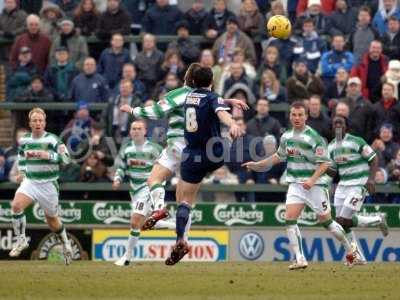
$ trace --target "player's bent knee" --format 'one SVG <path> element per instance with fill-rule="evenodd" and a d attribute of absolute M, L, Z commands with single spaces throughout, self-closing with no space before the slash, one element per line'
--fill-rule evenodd
<path fill-rule="evenodd" d="M 11 203 L 11 209 L 13 213 L 21 213 L 23 211 L 23 207 L 21 203 L 17 200 L 13 200 Z"/>
<path fill-rule="evenodd" d="M 132 215 L 131 220 L 131 227 L 134 229 L 140 229 L 142 226 L 144 222 L 145 218 L 145 216 L 138 214 L 137 215 L 136 213 Z"/>

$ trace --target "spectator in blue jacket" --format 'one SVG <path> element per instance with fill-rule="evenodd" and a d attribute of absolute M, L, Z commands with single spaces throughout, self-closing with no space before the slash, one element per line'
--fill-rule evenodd
<path fill-rule="evenodd" d="M 380 36 L 383 36 L 386 31 L 387 33 L 388 27 L 388 20 L 390 16 L 396 16 L 399 20 L 400 18 L 400 10 L 397 6 L 397 1 L 395 0 L 383 0 L 383 7 L 377 11 L 373 19 L 373 25 L 375 29 L 379 32 Z"/>
<path fill-rule="evenodd" d="M 117 85 L 120 80 L 122 76 L 122 69 L 124 64 L 130 62 L 130 58 L 129 51 L 124 48 L 124 38 L 120 33 L 116 33 L 112 35 L 111 42 L 111 47 L 106 49 L 101 53 L 97 68 L 97 72 L 101 75 L 106 79 L 110 89 L 113 89 Z"/>
<path fill-rule="evenodd" d="M 70 97 L 72 101 L 77 101 L 84 100 L 90 103 L 101 102 L 106 103 L 109 98 L 109 91 L 107 83 L 103 76 L 96 73 L 96 62 L 94 58 L 89 57 L 85 59 L 83 67 L 83 72 L 76 76 L 72 82 L 71 89 L 71 95 Z"/>
<path fill-rule="evenodd" d="M 152 6 L 146 13 L 143 20 L 143 31 L 147 33 L 151 33 L 155 35 L 174 35 L 176 23 L 182 19 L 182 14 L 180 10 L 174 5 L 169 5 L 169 0 L 157 0 L 155 5 Z"/>
<path fill-rule="evenodd" d="M 219 36 L 226 31 L 226 25 L 228 18 L 236 15 L 227 9 L 225 0 L 214 0 L 213 4 L 213 8 L 208 14 L 204 21 L 203 26 L 204 27 L 203 31 L 206 37 L 210 39 L 215 39 Z"/>
<path fill-rule="evenodd" d="M 56 63 L 48 67 L 45 73 L 44 77 L 46 86 L 51 89 L 56 101 L 69 101 L 69 93 L 72 81 L 78 74 L 78 70 L 73 63 L 69 62 L 69 53 L 68 48 L 64 46 L 57 47 L 55 50 Z"/>
<path fill-rule="evenodd" d="M 324 81 L 327 85 L 332 84 L 333 81 L 338 69 L 342 67 L 348 72 L 350 72 L 354 62 L 354 57 L 352 53 L 344 50 L 345 44 L 345 38 L 341 35 L 335 35 L 332 40 L 332 50 L 324 53 L 321 59 L 321 76 Z"/>
<path fill-rule="evenodd" d="M 310 72 L 315 73 L 318 67 L 321 56 L 321 53 L 325 52 L 326 47 L 325 42 L 319 35 L 316 31 L 315 28 L 313 19 L 305 19 L 303 23 L 303 30 L 302 34 L 294 37 L 293 40 L 296 43 L 293 49 L 294 59 L 303 58 L 307 61 L 307 65 Z"/>

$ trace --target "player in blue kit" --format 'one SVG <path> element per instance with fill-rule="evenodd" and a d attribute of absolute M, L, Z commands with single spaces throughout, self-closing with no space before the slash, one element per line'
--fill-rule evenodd
<path fill-rule="evenodd" d="M 224 103 L 223 99 L 211 91 L 211 86 L 213 78 L 213 74 L 210 68 L 202 67 L 194 72 L 193 78 L 195 89 L 187 95 L 184 107 L 185 113 L 185 128 L 184 135 L 186 142 L 186 146 L 183 151 L 181 164 L 180 168 L 181 172 L 181 178 L 177 184 L 176 197 L 178 204 L 176 215 L 176 225 L 177 241 L 165 263 L 168 265 L 173 265 L 180 261 L 189 251 L 189 247 L 184 238 L 190 227 L 190 215 L 193 202 L 194 203 L 201 182 L 206 175 L 221 167 L 224 163 L 223 159 L 224 145 L 220 130 L 220 122 L 229 127 L 229 131 L 232 138 L 236 138 L 244 134 L 241 129 L 235 122 L 227 111 L 229 109 Z"/>

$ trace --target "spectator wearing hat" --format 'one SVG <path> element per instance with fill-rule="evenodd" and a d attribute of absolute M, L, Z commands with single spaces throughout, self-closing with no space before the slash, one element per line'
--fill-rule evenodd
<path fill-rule="evenodd" d="M 10 73 L 8 77 L 7 84 L 7 101 L 14 101 L 16 95 L 21 93 L 25 88 L 29 86 L 33 75 L 37 74 L 38 72 L 36 67 L 32 61 L 32 54 L 30 48 L 26 47 L 21 47 L 19 51 L 18 58 L 18 62 L 15 68 Z"/>
<path fill-rule="evenodd" d="M 400 102 L 398 102 L 394 96 L 394 91 L 395 89 L 393 84 L 388 82 L 384 82 L 382 86 L 382 96 L 380 101 L 374 104 L 374 128 L 378 128 L 385 123 L 389 123 L 393 125 L 395 139 L 398 140 L 400 132 Z"/>
<path fill-rule="evenodd" d="M 322 8 L 320 8 L 324 14 L 329 15 L 334 11 L 335 7 L 335 0 L 324 0 L 320 1 L 306 0 L 298 0 L 297 4 L 296 11 L 297 16 L 301 16 L 305 13 L 306 13 L 310 6 L 319 4 L 318 5 Z"/>
<path fill-rule="evenodd" d="M 133 94 L 133 86 L 131 80 L 125 79 L 120 81 L 119 86 L 119 93 L 115 97 L 111 97 L 109 101 L 107 109 L 104 112 L 102 119 L 106 121 L 106 132 L 107 136 L 112 136 L 117 145 L 121 145 L 124 138 L 128 136 L 129 132 L 130 126 L 133 120 L 133 115 L 124 113 L 119 109 L 122 105 L 127 104 L 132 107 L 141 106 L 142 102 L 140 98 L 139 98 Z"/>
<path fill-rule="evenodd" d="M 215 42 L 213 46 L 213 50 L 214 56 L 218 58 L 218 62 L 221 64 L 225 64 L 231 62 L 233 58 L 234 48 L 242 48 L 245 52 L 245 59 L 254 65 L 256 62 L 256 55 L 254 45 L 248 36 L 239 29 L 238 24 L 238 20 L 236 16 L 232 16 L 227 19 L 226 24 L 227 28 L 226 32 L 221 35 Z"/>
<path fill-rule="evenodd" d="M 310 72 L 315 73 L 318 67 L 322 53 L 326 52 L 326 45 L 325 41 L 321 38 L 315 28 L 313 19 L 305 19 L 302 26 L 303 30 L 301 34 L 295 36 L 290 39 L 294 42 L 293 53 L 293 58 L 296 59 L 301 57 L 307 61 L 308 68 Z"/>
<path fill-rule="evenodd" d="M 27 16 L 26 12 L 18 8 L 17 0 L 10 0 L 4 2 L 4 8 L 0 16 L 0 36 L 6 38 L 12 39 L 21 34 L 25 31 L 26 21 Z"/>
<path fill-rule="evenodd" d="M 306 124 L 308 125 L 318 132 L 321 136 L 325 138 L 329 141 L 332 137 L 331 126 L 331 121 L 327 114 L 321 110 L 321 97 L 317 95 L 312 95 L 309 99 L 308 107 L 309 111 L 307 120 Z"/>
<path fill-rule="evenodd" d="M 188 22 L 189 28 L 189 33 L 192 35 L 202 35 L 203 33 L 203 29 L 205 20 L 208 14 L 204 7 L 204 0 L 195 0 L 192 5 L 190 9 L 183 15 L 183 19 Z"/>
<path fill-rule="evenodd" d="M 55 63 L 48 67 L 45 73 L 44 77 L 46 86 L 50 88 L 56 100 L 56 101 L 65 102 L 69 101 L 69 95 L 73 79 L 78 75 L 79 71 L 75 66 L 70 60 L 70 56 L 68 48 L 64 46 L 60 46 L 57 48 L 55 48 Z"/>
<path fill-rule="evenodd" d="M 247 133 L 253 136 L 258 137 L 263 137 L 267 135 L 272 135 L 278 140 L 281 134 L 281 125 L 279 121 L 270 115 L 270 110 L 269 101 L 263 98 L 259 98 L 256 104 L 256 115 L 251 119 L 247 123 Z"/>
<path fill-rule="evenodd" d="M 400 22 L 398 18 L 394 16 L 390 16 L 388 20 L 388 29 L 383 35 L 381 41 L 382 39 L 383 49 L 383 54 L 387 56 L 391 60 L 400 58 Z"/>
<path fill-rule="evenodd" d="M 111 90 L 116 86 L 121 79 L 122 75 L 122 69 L 123 65 L 130 62 L 130 58 L 129 51 L 124 46 L 124 36 L 118 33 L 112 35 L 110 43 L 111 47 L 103 50 L 100 56 L 97 67 L 97 72 L 105 78 Z"/>
<path fill-rule="evenodd" d="M 395 158 L 397 153 L 400 148 L 399 144 L 393 140 L 393 125 L 389 123 L 385 123 L 380 126 L 379 131 L 378 137 L 374 141 L 371 146 L 377 153 L 379 158 L 379 162 L 380 166 L 385 167 L 389 164 L 391 160 Z"/>
<path fill-rule="evenodd" d="M 59 29 L 58 24 L 65 16 L 63 12 L 58 5 L 55 4 L 51 2 L 46 2 L 40 11 L 40 27 L 41 33 L 45 34 L 48 37 L 52 40 L 57 36 L 58 30 Z"/>
<path fill-rule="evenodd" d="M 362 92 L 364 97 L 371 100 L 372 104 L 378 101 L 380 97 L 381 87 L 381 77 L 386 73 L 388 66 L 388 61 L 387 57 L 382 54 L 382 43 L 376 40 L 370 43 L 369 49 L 367 53 L 363 55 L 362 60 L 359 64 L 353 66 L 351 73 L 351 76 L 360 77 L 362 84 Z"/>
<path fill-rule="evenodd" d="M 48 62 L 49 55 L 51 43 L 48 37 L 40 33 L 40 18 L 36 15 L 29 15 L 26 20 L 27 24 L 27 32 L 20 35 L 16 38 L 12 47 L 10 57 L 10 61 L 13 68 L 17 67 L 18 61 L 18 56 L 21 48 L 26 47 L 30 48 L 32 55 L 32 60 L 39 72 L 43 73 L 47 66 Z"/>
<path fill-rule="evenodd" d="M 200 48 L 197 42 L 190 38 L 189 31 L 189 24 L 186 20 L 182 20 L 176 25 L 176 29 L 177 39 L 169 43 L 168 50 L 173 49 L 176 51 L 178 51 L 183 61 L 187 66 L 194 62 L 198 61 L 200 54 Z"/>
<path fill-rule="evenodd" d="M 226 31 L 226 27 L 228 18 L 236 16 L 226 8 L 226 0 L 213 0 L 213 7 L 207 16 L 203 24 L 204 25 L 203 32 L 206 37 L 213 40 L 215 39 Z"/>
<path fill-rule="evenodd" d="M 370 46 L 371 42 L 379 38 L 379 34 L 373 27 L 371 23 L 371 10 L 368 6 L 364 6 L 359 9 L 358 16 L 358 21 L 356 26 L 353 30 L 348 40 L 348 46 L 349 50 L 353 53 L 354 57 L 355 64 L 359 64 L 365 52 L 367 52 Z"/>
<path fill-rule="evenodd" d="M 150 33 L 156 35 L 175 35 L 175 28 L 177 23 L 182 20 L 182 14 L 180 10 L 174 5 L 170 5 L 168 0 L 156 0 L 156 4 L 151 7 L 146 13 L 143 20 L 143 32 Z"/>
<path fill-rule="evenodd" d="M 315 27 L 315 32 L 319 35 L 325 35 L 329 34 L 331 29 L 330 20 L 322 11 L 321 0 L 308 0 L 307 9 L 302 15 L 298 17 L 296 22 L 294 25 L 294 33 L 297 35 L 301 35 L 304 30 L 304 21 L 311 19 Z"/>
<path fill-rule="evenodd" d="M 100 16 L 96 35 L 99 39 L 104 40 L 110 40 L 112 34 L 116 33 L 120 33 L 124 35 L 129 35 L 131 32 L 131 26 L 132 22 L 131 18 L 129 14 L 121 5 L 121 0 L 107 0 L 107 10 Z"/>
<path fill-rule="evenodd" d="M 288 79 L 286 84 L 288 101 L 291 103 L 298 100 L 309 99 L 311 95 L 317 95 L 322 96 L 324 92 L 324 86 L 322 80 L 317 76 L 312 74 L 308 69 L 306 60 L 300 58 L 295 61 L 294 66 L 294 71 L 292 76 Z"/>
<path fill-rule="evenodd" d="M 96 73 L 96 62 L 94 58 L 89 57 L 84 60 L 83 71 L 73 79 L 71 86 L 70 95 L 70 99 L 73 101 L 78 101 L 83 99 L 89 103 L 106 103 L 109 98 L 109 89 L 106 81 L 102 75 Z"/>
<path fill-rule="evenodd" d="M 83 64 L 84 59 L 88 56 L 88 46 L 85 38 L 78 33 L 74 27 L 73 21 L 69 19 L 65 19 L 60 22 L 60 33 L 53 42 L 50 52 L 50 60 L 51 64 L 54 64 L 56 60 L 55 55 L 55 49 L 61 46 L 68 48 L 69 54 L 69 58 L 70 62 L 76 66 L 77 68 L 81 69 Z"/>
<path fill-rule="evenodd" d="M 238 17 L 239 28 L 250 37 L 253 38 L 261 36 L 262 33 L 265 32 L 265 27 L 266 21 L 264 17 L 260 12 L 256 3 L 255 0 L 244 0 L 241 5 Z"/>
<path fill-rule="evenodd" d="M 37 103 L 48 102 L 53 102 L 54 98 L 50 90 L 49 90 L 45 87 L 43 78 L 39 75 L 34 75 L 31 80 L 30 86 L 25 89 L 22 93 L 16 96 L 15 101 L 18 102 L 33 102 Z"/>
<path fill-rule="evenodd" d="M 147 91 L 153 90 L 157 82 L 158 78 L 158 74 L 161 65 L 163 61 L 164 57 L 163 53 L 157 49 L 156 44 L 156 37 L 151 34 L 144 34 L 142 41 L 142 50 L 137 55 L 134 62 L 138 75 L 138 79 L 142 81 L 145 86 Z"/>
<path fill-rule="evenodd" d="M 321 77 L 324 81 L 326 86 L 333 83 L 336 74 L 339 68 L 344 68 L 348 72 L 350 72 L 354 63 L 354 57 L 352 53 L 348 51 L 345 51 L 345 40 L 344 36 L 340 35 L 335 35 L 332 39 L 332 50 L 326 52 L 322 55 L 320 63 L 321 65 Z"/>
<path fill-rule="evenodd" d="M 388 30 L 388 19 L 392 16 L 396 17 L 398 20 L 400 17 L 400 10 L 397 5 L 397 0 L 384 0 L 383 3 L 383 7 L 377 11 L 373 19 L 373 25 L 375 29 L 379 32 L 380 36 L 383 36 Z"/>
<path fill-rule="evenodd" d="M 331 26 L 331 33 L 335 35 L 340 34 L 344 36 L 347 39 L 353 30 L 356 26 L 357 20 L 357 9 L 356 9 L 350 5 L 348 0 L 336 0 L 335 10 L 330 16 Z"/>
<path fill-rule="evenodd" d="M 63 136 L 65 143 L 71 151 L 71 155 L 74 155 L 75 160 L 79 158 L 73 154 L 77 153 L 81 143 L 87 142 L 90 137 L 90 132 L 91 128 L 96 121 L 92 118 L 90 116 L 88 108 L 88 102 L 82 100 L 77 103 L 77 109 L 72 119 L 68 121 L 68 122 L 64 129 L 65 134 Z"/>
<path fill-rule="evenodd" d="M 400 98 L 400 86 L 399 88 L 400 82 L 400 61 L 398 60 L 393 60 L 389 61 L 388 69 L 382 78 L 382 82 L 388 82 L 393 84 L 394 88 L 394 96 L 398 101 Z"/>
<path fill-rule="evenodd" d="M 90 36 L 95 33 L 97 29 L 97 25 L 99 21 L 100 13 L 97 8 L 93 0 L 88 0 L 84 1 L 81 1 L 76 10 L 73 17 L 73 21 L 77 30 L 79 31 L 82 36 Z"/>

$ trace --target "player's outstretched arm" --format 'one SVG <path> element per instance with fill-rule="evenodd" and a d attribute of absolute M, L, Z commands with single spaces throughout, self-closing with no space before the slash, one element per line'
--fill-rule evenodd
<path fill-rule="evenodd" d="M 234 138 L 234 139 L 244 135 L 245 133 L 236 123 L 232 118 L 231 114 L 230 114 L 224 110 L 219 110 L 218 112 L 217 110 L 217 115 L 221 122 L 227 126 L 228 128 L 229 126 L 229 131 L 232 138 Z"/>
<path fill-rule="evenodd" d="M 307 181 L 303 183 L 303 188 L 307 190 L 311 189 L 314 185 L 317 180 L 324 174 L 325 174 L 328 169 L 330 166 L 330 162 L 322 162 L 315 171 L 313 175 Z"/>
<path fill-rule="evenodd" d="M 375 175 L 378 169 L 379 164 L 379 160 L 377 155 L 375 155 L 373 159 L 369 161 L 370 171 L 370 173 L 367 181 L 366 186 L 367 189 L 370 194 L 374 194 L 375 192 Z"/>
<path fill-rule="evenodd" d="M 224 99 L 224 104 L 233 106 L 234 107 L 243 110 L 248 110 L 249 108 L 248 104 L 244 101 L 239 99 Z"/>
<path fill-rule="evenodd" d="M 281 161 L 278 155 L 275 153 L 269 157 L 257 162 L 252 161 L 242 164 L 242 167 L 244 167 L 248 169 L 250 171 L 254 171 L 259 172 L 264 171 L 272 167 L 277 164 Z"/>

